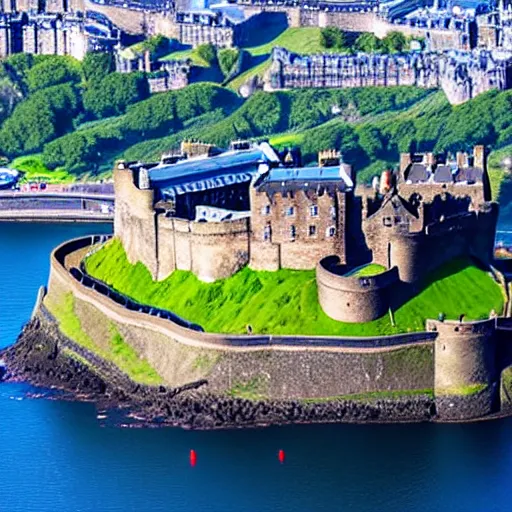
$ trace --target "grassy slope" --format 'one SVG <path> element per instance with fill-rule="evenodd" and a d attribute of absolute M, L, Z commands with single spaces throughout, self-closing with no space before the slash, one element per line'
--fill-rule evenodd
<path fill-rule="evenodd" d="M 87 271 L 92 275 L 106 282 L 121 292 L 141 302 L 168 309 L 189 320 L 201 324 L 207 331 L 235 333 L 243 333 L 249 323 L 255 333 L 335 335 L 357 335 L 390 334 L 424 329 L 425 318 L 435 318 L 443 311 L 448 319 L 455 319 L 464 312 L 467 319 L 486 318 L 491 310 L 501 311 L 504 302 L 501 290 L 488 274 L 465 261 L 454 261 L 432 276 L 432 284 L 395 312 L 396 327 L 392 327 L 388 316 L 363 324 L 346 324 L 332 320 L 322 310 L 317 299 L 317 290 L 314 271 L 281 270 L 277 272 L 256 272 L 246 267 L 231 278 L 208 284 L 200 281 L 190 272 L 177 271 L 162 282 L 153 282 L 147 269 L 140 263 L 132 266 L 127 260 L 123 247 L 118 240 L 114 240 L 86 260 Z"/>
<path fill-rule="evenodd" d="M 151 385 L 156 385 L 162 382 L 161 378 L 145 359 L 141 359 L 131 346 L 126 343 L 113 324 L 110 327 L 110 332 L 112 336 L 109 350 L 105 350 L 98 346 L 82 328 L 80 321 L 75 312 L 73 295 L 70 293 L 62 296 L 59 302 L 48 298 L 46 304 L 50 311 L 55 317 L 59 323 L 59 327 L 65 335 L 84 347 L 99 355 L 105 359 L 111 361 L 136 382 Z"/>
<path fill-rule="evenodd" d="M 227 86 L 234 90 L 238 90 L 240 86 L 253 76 L 262 76 L 270 65 L 270 55 L 273 47 L 279 46 L 300 54 L 313 54 L 328 51 L 321 46 L 320 39 L 321 29 L 317 27 L 304 27 L 300 28 L 288 28 L 271 41 L 261 45 L 246 47 L 245 49 L 252 57 L 249 68 L 229 83 Z"/>
<path fill-rule="evenodd" d="M 35 155 L 22 156 L 15 159 L 9 164 L 9 167 L 24 172 L 24 176 L 21 182 L 42 181 L 50 183 L 60 184 L 71 183 L 75 181 L 75 176 L 71 175 L 63 168 L 58 168 L 54 170 L 48 169 L 42 162 L 40 155 L 34 154 Z"/>

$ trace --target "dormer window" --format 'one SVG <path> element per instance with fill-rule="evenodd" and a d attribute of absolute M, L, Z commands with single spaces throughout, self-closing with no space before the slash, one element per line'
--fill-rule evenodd
<path fill-rule="evenodd" d="M 318 215 L 318 206 L 316 205 L 311 205 L 309 208 L 311 218 L 312 217 L 317 217 Z"/>
<path fill-rule="evenodd" d="M 269 204 L 264 206 L 261 209 L 261 215 L 266 216 L 270 215 L 271 208 Z"/>
<path fill-rule="evenodd" d="M 295 214 L 295 210 L 293 206 L 289 206 L 291 207 L 286 208 L 285 213 L 286 216 L 294 216 Z"/>

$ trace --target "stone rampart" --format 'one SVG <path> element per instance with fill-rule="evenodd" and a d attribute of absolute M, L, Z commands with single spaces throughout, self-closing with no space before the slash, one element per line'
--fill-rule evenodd
<path fill-rule="evenodd" d="M 390 306 L 391 287 L 398 283 L 399 279 L 397 266 L 378 275 L 369 277 L 344 276 L 349 269 L 346 265 L 340 265 L 340 260 L 338 256 L 328 256 L 318 263 L 316 269 L 316 277 L 318 289 L 318 296 L 320 304 L 327 315 L 336 320 L 346 322 L 366 322 L 374 320 L 386 314 Z"/>
<path fill-rule="evenodd" d="M 249 256 L 249 218 L 220 222 L 197 222 L 169 217 L 157 216 L 157 231 L 159 243 L 158 266 L 158 280 L 163 279 L 176 269 L 192 271 L 200 279 L 207 282 L 228 277 L 234 274 L 243 266 L 247 264 Z"/>
<path fill-rule="evenodd" d="M 145 265 L 155 278 L 158 274 L 157 244 L 158 244 L 155 212 L 153 207 L 154 201 L 154 192 L 150 190 L 141 190 L 135 186 L 133 172 L 129 170 L 116 169 L 114 173 L 114 184 L 116 196 L 116 204 L 114 222 L 114 232 L 120 239 L 126 252 L 128 260 L 133 264 L 139 261 Z"/>
<path fill-rule="evenodd" d="M 64 295 L 71 293 L 74 298 L 74 309 L 84 331 L 98 343 L 108 343 L 109 323 L 114 324 L 125 340 L 159 372 L 168 384 L 176 386 L 207 377 L 209 391 L 222 394 L 243 384 L 255 387 L 262 396 L 272 398 L 316 398 L 385 390 L 431 389 L 433 385 L 433 359 L 432 348 L 436 333 L 413 333 L 393 336 L 361 338 L 354 337 L 226 335 L 201 332 L 183 326 L 162 316 L 154 316 L 141 310 L 131 309 L 108 295 L 108 286 L 90 288 L 75 278 L 65 266 L 66 261 L 74 261 L 70 253 L 85 250 L 91 243 L 99 241 L 90 237 L 65 243 L 54 251 L 51 261 L 51 270 L 46 304 L 61 300 Z"/>
<path fill-rule="evenodd" d="M 258 397 L 274 399 L 335 397 L 347 394 L 394 390 L 435 389 L 439 419 L 461 419 L 482 416 L 494 411 L 499 404 L 496 400 L 501 369 L 508 364 L 497 354 L 496 347 L 505 342 L 496 333 L 505 333 L 511 323 L 506 319 L 490 320 L 468 323 L 427 321 L 427 331 L 390 336 L 358 337 L 243 335 L 227 335 L 201 332 L 197 327 L 190 328 L 162 312 L 143 305 L 133 304 L 104 285 L 81 282 L 68 267 L 77 263 L 76 254 L 81 255 L 104 238 L 88 237 L 65 243 L 53 251 L 46 305 L 60 301 L 67 294 L 73 294 L 75 313 L 83 330 L 99 344 L 108 344 L 110 333 L 108 326 L 112 324 L 129 344 L 154 367 L 170 386 L 179 386 L 202 379 L 208 379 L 208 391 L 221 395 L 247 386 Z"/>

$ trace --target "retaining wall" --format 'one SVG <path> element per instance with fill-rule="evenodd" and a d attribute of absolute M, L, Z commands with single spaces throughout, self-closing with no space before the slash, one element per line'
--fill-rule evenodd
<path fill-rule="evenodd" d="M 354 337 L 227 335 L 201 332 L 161 313 L 150 312 L 148 306 L 128 304 L 126 298 L 114 296 L 108 287 L 99 283 L 81 283 L 77 272 L 65 267 L 77 261 L 76 254 L 82 254 L 99 241 L 98 237 L 89 237 L 66 242 L 52 253 L 50 277 L 45 305 L 49 307 L 71 293 L 74 299 L 74 311 L 83 329 L 96 343 L 108 345 L 111 334 L 108 327 L 111 323 L 129 344 L 156 369 L 168 384 L 175 387 L 202 379 L 209 380 L 205 390 L 220 394 L 245 393 L 254 398 L 321 398 L 388 390 L 434 389 L 439 398 L 439 417 L 444 418 L 463 418 L 469 415 L 482 416 L 494 411 L 502 362 L 497 356 L 496 320 L 468 323 L 428 321 L 428 331 L 381 337 Z M 486 385 L 473 395 L 459 397 L 449 393 L 453 390 L 475 384 Z M 500 318 L 497 333 L 508 328 L 508 323 Z"/>

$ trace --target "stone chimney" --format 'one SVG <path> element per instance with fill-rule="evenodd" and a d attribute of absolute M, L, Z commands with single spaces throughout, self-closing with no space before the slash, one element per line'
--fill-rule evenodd
<path fill-rule="evenodd" d="M 137 187 L 141 190 L 148 190 L 150 187 L 149 173 L 148 169 L 147 169 L 143 167 L 139 169 L 139 187 Z"/>
<path fill-rule="evenodd" d="M 146 73 L 150 73 L 151 71 L 151 57 L 149 49 L 144 52 L 144 70 Z"/>
<path fill-rule="evenodd" d="M 401 153 L 400 158 L 400 173 L 403 177 L 405 171 L 412 161 L 412 155 L 409 153 Z"/>
<path fill-rule="evenodd" d="M 340 165 L 341 161 L 341 156 L 340 152 L 334 149 L 327 149 L 329 150 L 320 151 L 318 154 L 318 163 L 320 167 L 332 166 L 336 166 Z"/>
<path fill-rule="evenodd" d="M 486 164 L 487 156 L 485 146 L 481 145 L 476 145 L 478 146 L 475 146 L 473 151 L 474 163 L 474 167 L 479 168 L 483 170 L 486 170 Z"/>
<path fill-rule="evenodd" d="M 435 154 L 431 152 L 426 152 L 424 158 L 424 164 L 427 166 L 434 166 L 436 163 L 436 159 Z"/>
<path fill-rule="evenodd" d="M 468 163 L 468 157 L 467 153 L 459 151 L 456 154 L 456 163 L 458 168 L 462 168 L 467 167 Z"/>
<path fill-rule="evenodd" d="M 181 153 L 187 156 L 187 158 L 195 157 L 200 156 L 210 156 L 214 146 L 211 144 L 193 141 L 182 141 L 181 146 Z"/>

